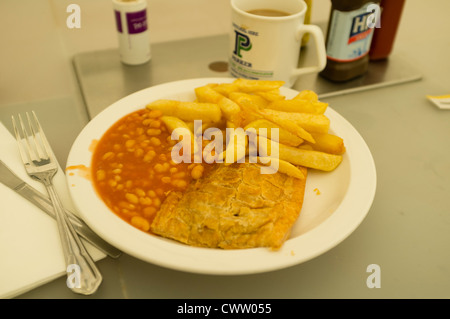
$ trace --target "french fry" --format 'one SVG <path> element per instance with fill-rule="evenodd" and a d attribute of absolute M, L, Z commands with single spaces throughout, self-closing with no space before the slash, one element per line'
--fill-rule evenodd
<path fill-rule="evenodd" d="M 233 83 L 236 84 L 241 92 L 249 93 L 253 92 L 264 91 L 271 91 L 277 89 L 278 89 L 284 85 L 286 83 L 283 81 L 259 80 L 253 80 L 240 78 L 235 80 Z"/>
<path fill-rule="evenodd" d="M 233 163 L 245 161 L 245 157 L 248 153 L 248 139 L 246 134 L 242 128 L 227 128 L 228 139 L 228 143 L 224 152 L 218 156 L 222 159 L 225 165 L 229 165 Z"/>
<path fill-rule="evenodd" d="M 302 167 L 303 168 L 300 168 L 284 160 L 279 159 L 271 157 L 257 157 L 257 160 L 260 165 L 268 166 L 272 167 L 275 166 L 274 172 L 280 172 L 299 179 L 304 179 L 306 176 L 306 168 Z"/>
<path fill-rule="evenodd" d="M 303 113 L 324 114 L 329 104 L 325 103 L 316 101 L 310 101 L 302 99 L 293 99 L 289 100 L 277 100 L 270 103 L 265 108 L 286 112 Z"/>
<path fill-rule="evenodd" d="M 226 121 L 226 128 L 235 128 L 239 127 L 239 126 L 235 124 L 236 123 L 230 121 Z"/>
<path fill-rule="evenodd" d="M 310 101 L 314 102 L 318 102 L 318 96 L 314 91 L 310 90 L 304 90 L 300 92 L 292 99 L 298 99 Z"/>
<path fill-rule="evenodd" d="M 251 140 L 252 144 L 258 144 L 256 145 L 257 149 L 257 152 L 252 151 L 253 156 L 255 152 L 260 157 L 265 157 L 278 158 L 279 160 L 279 149 L 282 144 L 276 141 L 267 138 L 262 136 L 257 136 L 256 140 L 254 139 Z"/>
<path fill-rule="evenodd" d="M 214 90 L 219 93 L 226 97 L 228 97 L 230 93 L 238 91 L 239 89 L 238 85 L 237 85 L 233 83 L 221 83 L 214 86 L 213 87 Z"/>
<path fill-rule="evenodd" d="M 192 121 L 188 122 L 185 122 L 187 126 L 188 129 L 194 133 L 195 133 L 195 131 L 194 122 Z"/>
<path fill-rule="evenodd" d="M 178 135 L 183 136 L 187 136 L 187 132 L 191 142 L 191 153 L 195 155 L 198 155 L 200 149 L 198 144 L 195 140 L 195 136 L 193 130 L 187 123 L 180 119 L 176 117 L 170 116 L 162 116 L 161 121 L 165 124 L 167 128 L 171 133 L 175 130 L 179 130 Z"/>
<path fill-rule="evenodd" d="M 308 150 L 314 150 L 312 146 L 312 144 L 308 143 L 304 143 L 298 146 L 299 149 Z"/>
<path fill-rule="evenodd" d="M 203 135 L 203 153 L 202 151 L 203 159 L 208 163 L 223 162 L 224 155 L 223 153 L 224 147 L 226 147 L 224 136 L 226 136 L 226 130 L 213 127 L 208 127 L 205 131 Z"/>
<path fill-rule="evenodd" d="M 241 101 L 246 100 L 251 100 L 253 104 L 256 108 L 262 109 L 266 107 L 270 103 L 262 97 L 258 95 L 248 94 L 250 93 L 236 92 L 231 92 L 229 96 L 230 99 L 239 105 L 240 105 Z"/>
<path fill-rule="evenodd" d="M 280 94 L 279 89 L 275 89 L 277 90 L 258 92 L 254 92 L 254 94 L 260 96 L 269 102 L 285 100 L 286 98 L 284 95 Z"/>
<path fill-rule="evenodd" d="M 265 114 L 264 118 L 271 119 L 276 119 L 281 122 L 288 123 L 294 123 L 300 126 L 308 132 L 325 133 L 329 131 L 330 124 L 330 120 L 326 116 L 322 114 L 300 113 L 285 112 L 268 109 L 260 111 Z M 315 141 L 311 135 L 310 139 L 304 138 L 304 139 L 313 143 Z M 282 125 L 281 123 L 278 125 Z"/>
<path fill-rule="evenodd" d="M 240 96 L 239 104 L 242 109 L 243 119 L 244 117 L 243 125 L 246 125 L 251 122 L 259 119 L 264 118 L 283 128 L 289 132 L 304 140 L 307 140 L 314 144 L 314 140 L 312 137 L 310 133 L 309 133 L 297 124 L 292 121 L 288 119 L 279 117 L 275 112 L 274 114 L 267 112 L 272 110 L 259 109 L 258 104 L 255 103 L 253 99 L 248 98 L 244 96 Z"/>
<path fill-rule="evenodd" d="M 152 110 L 159 110 L 164 113 L 162 114 L 164 115 L 171 116 L 175 116 L 176 114 L 177 109 L 180 102 L 179 101 L 171 100 L 161 99 L 152 102 L 146 105 L 146 108 Z"/>
<path fill-rule="evenodd" d="M 223 95 L 214 90 L 215 86 L 211 85 L 204 85 L 206 86 L 197 87 L 194 91 L 198 102 L 205 103 L 214 103 L 218 104 L 219 100 L 223 98 Z"/>
<path fill-rule="evenodd" d="M 263 137 L 258 136 L 258 143 L 259 147 L 265 147 L 266 149 L 258 151 L 262 154 L 266 154 L 273 157 L 272 145 L 276 147 L 278 152 L 278 158 L 294 165 L 302 166 L 323 171 L 333 171 L 342 161 L 342 155 L 330 154 L 323 152 L 294 147 L 279 143 L 275 144 L 276 142 L 270 139 L 270 141 Z"/>
<path fill-rule="evenodd" d="M 213 103 L 217 104 L 220 108 L 226 120 L 229 120 L 237 123 L 240 121 L 239 114 L 241 110 L 238 104 L 214 90 L 215 86 L 205 85 L 206 86 L 199 87 L 195 89 L 195 93 L 198 101 L 205 103 Z"/>
<path fill-rule="evenodd" d="M 306 130 L 311 133 L 328 133 L 330 126 L 330 122 L 329 118 L 322 114 L 298 113 L 290 113 L 291 121 L 295 122 Z"/>
<path fill-rule="evenodd" d="M 281 127 L 300 138 L 307 141 L 311 143 L 315 142 L 311 134 L 305 129 L 301 125 L 289 118 L 288 114 L 294 114 L 292 113 L 281 112 L 265 109 L 263 110 L 259 110 L 259 114 L 260 114 L 266 119 L 276 124 Z"/>
<path fill-rule="evenodd" d="M 271 129 L 278 129 L 278 141 L 287 145 L 293 146 L 297 146 L 303 143 L 303 139 L 293 134 L 281 127 L 277 125 L 272 122 L 265 119 L 259 119 L 250 123 L 244 128 L 246 131 L 250 128 L 254 128 L 258 135 L 266 137 L 271 139 Z M 260 130 L 265 129 L 267 130 Z"/>
<path fill-rule="evenodd" d="M 306 142 L 305 145 L 310 145 L 313 150 L 325 152 L 327 153 L 340 155 L 345 153 L 345 147 L 343 139 L 340 137 L 332 134 L 324 133 L 311 133 L 316 143 L 313 144 Z"/>
<path fill-rule="evenodd" d="M 241 110 L 237 116 L 238 120 L 234 121 L 233 122 L 235 126 L 242 127 L 253 121 L 261 118 L 261 115 L 257 114 L 258 105 L 256 105 L 253 99 L 249 98 L 249 95 L 244 95 L 232 93 L 230 95 L 230 99 L 235 99 L 235 101 L 239 106 Z"/>
<path fill-rule="evenodd" d="M 331 171 L 338 167 L 342 160 L 342 156 L 313 150 L 308 150 L 297 148 L 292 147 L 284 145 L 280 145 L 279 150 L 279 158 L 283 160 L 287 161 L 292 164 L 302 166 L 319 170 L 324 171 Z"/>
<path fill-rule="evenodd" d="M 205 123 L 201 122 L 201 125 L 195 124 L 195 122 L 186 122 L 186 123 L 191 131 L 196 135 L 200 135 L 204 133 L 206 129 L 211 128 L 219 128 L 217 129 L 225 128 L 226 122 L 223 118 L 221 121 L 217 122 L 207 122 Z"/>
<path fill-rule="evenodd" d="M 193 126 L 191 127 L 184 121 L 177 117 L 171 116 L 163 116 L 162 115 L 161 120 L 166 126 L 170 133 L 171 132 L 178 128 L 184 128 L 188 129 L 193 135 Z"/>
<path fill-rule="evenodd" d="M 220 100 L 219 99 L 218 105 L 220 108 L 226 120 L 228 120 L 236 124 L 238 126 L 241 120 L 240 116 L 241 108 L 234 102 L 228 98 L 224 97 Z"/>
<path fill-rule="evenodd" d="M 220 107 L 216 104 L 212 103 L 188 102 L 172 100 L 161 99 L 150 103 L 145 107 L 151 110 L 160 110 L 164 115 L 169 116 L 175 116 L 182 120 L 187 121 L 201 120 L 205 122 L 219 122 L 221 118 L 222 114 Z"/>

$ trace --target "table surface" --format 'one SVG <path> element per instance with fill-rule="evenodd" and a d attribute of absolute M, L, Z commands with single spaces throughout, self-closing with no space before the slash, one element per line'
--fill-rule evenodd
<path fill-rule="evenodd" d="M 450 298 L 450 142 L 450 111 L 438 109 L 425 98 L 426 94 L 437 95 L 450 94 L 450 37 L 438 30 L 450 30 L 450 21 L 444 16 L 450 9 L 449 2 L 439 1 L 446 9 L 434 7 L 422 13 L 427 22 L 417 26 L 413 24 L 417 17 L 411 16 L 403 20 L 412 23 L 403 31 L 407 34 L 395 49 L 395 56 L 406 57 L 423 76 L 421 80 L 341 95 L 322 98 L 335 110 L 347 119 L 359 132 L 368 144 L 374 158 L 377 170 L 377 192 L 372 206 L 365 220 L 347 239 L 331 250 L 307 262 L 281 270 L 260 274 L 236 276 L 220 276 L 193 274 L 167 269 L 144 262 L 125 254 L 118 259 L 106 258 L 97 263 L 105 279 L 95 295 L 88 297 L 73 294 L 67 289 L 64 278 L 59 278 L 16 298 L 268 298 Z M 33 108 L 39 110 L 41 121 L 47 132 L 60 163 L 64 164 L 72 143 L 89 119 L 89 112 L 70 99 L 56 96 L 53 100 L 35 101 L 18 105 L 1 105 L 0 119 L 8 128 L 10 115 Z M 371 288 L 366 284 L 371 273 L 367 268 L 374 264 L 380 267 L 380 288 Z M 188 55 L 184 64 L 189 64 Z"/>

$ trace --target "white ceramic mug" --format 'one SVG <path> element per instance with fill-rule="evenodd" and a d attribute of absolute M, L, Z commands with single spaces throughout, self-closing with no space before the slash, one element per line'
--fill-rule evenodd
<path fill-rule="evenodd" d="M 232 28 L 230 36 L 229 68 L 232 76 L 251 79 L 270 80 L 280 80 L 285 81 L 285 86 L 292 87 L 299 75 L 319 72 L 325 68 L 326 62 L 326 54 L 324 37 L 320 27 L 313 25 L 305 25 L 304 20 L 307 9 L 306 3 L 302 0 L 231 0 L 232 16 Z M 302 36 L 309 32 L 315 41 L 317 56 L 317 65 L 298 68 Z M 275 17 L 252 14 L 247 12 L 255 9 L 270 9 L 284 12 L 288 15 Z"/>

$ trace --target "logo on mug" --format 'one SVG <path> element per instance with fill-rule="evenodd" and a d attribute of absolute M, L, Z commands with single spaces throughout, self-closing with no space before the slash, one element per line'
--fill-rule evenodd
<path fill-rule="evenodd" d="M 234 29 L 235 33 L 235 48 L 233 52 L 236 55 L 241 58 L 242 58 L 241 50 L 246 51 L 247 51 L 251 50 L 252 46 L 250 39 L 247 35 L 240 32 Z"/>

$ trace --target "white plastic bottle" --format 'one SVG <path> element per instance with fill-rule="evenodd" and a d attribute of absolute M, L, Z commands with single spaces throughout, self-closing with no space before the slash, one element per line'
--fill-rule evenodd
<path fill-rule="evenodd" d="M 119 52 L 121 61 L 125 64 L 132 65 L 137 65 L 147 63 L 151 58 L 151 53 L 147 17 L 147 0 L 112 0 L 117 30 L 119 45 Z"/>

